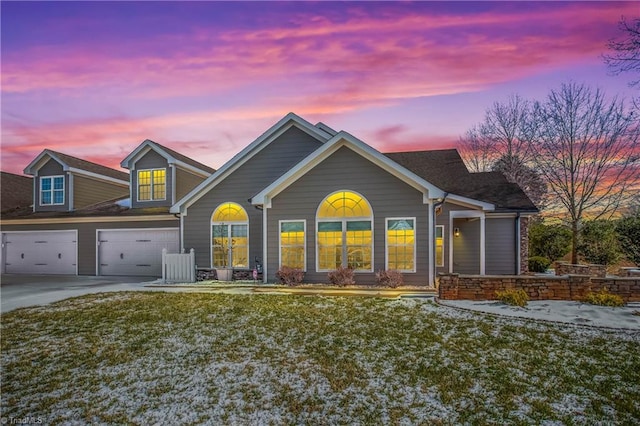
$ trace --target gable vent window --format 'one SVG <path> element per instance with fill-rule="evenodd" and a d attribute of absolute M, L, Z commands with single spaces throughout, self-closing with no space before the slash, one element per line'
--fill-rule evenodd
<path fill-rule="evenodd" d="M 40 177 L 40 205 L 63 205 L 65 197 L 64 180 L 64 176 L 49 176 L 49 177 Z"/>
<path fill-rule="evenodd" d="M 138 201 L 145 201 L 166 200 L 166 169 L 153 169 L 151 170 L 138 170 Z"/>

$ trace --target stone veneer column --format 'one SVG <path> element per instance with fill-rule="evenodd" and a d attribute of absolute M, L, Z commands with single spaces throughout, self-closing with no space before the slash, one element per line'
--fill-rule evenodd
<path fill-rule="evenodd" d="M 529 238 L 528 234 L 529 228 L 529 217 L 520 217 L 520 260 L 521 258 L 520 267 L 520 273 L 522 274 L 528 272 L 529 242 Z"/>

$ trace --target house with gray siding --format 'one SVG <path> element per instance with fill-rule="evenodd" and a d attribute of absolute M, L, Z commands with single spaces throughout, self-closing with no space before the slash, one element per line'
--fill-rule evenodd
<path fill-rule="evenodd" d="M 274 125 L 169 209 L 180 217 L 181 249 L 195 249 L 197 265 L 202 268 L 262 269 L 264 282 L 275 281 L 275 273 L 282 266 L 304 269 L 307 282 L 326 282 L 328 272 L 342 266 L 354 269 L 357 283 L 373 284 L 377 270 L 393 269 L 401 271 L 407 284 L 432 286 L 439 271 L 478 274 L 518 274 L 525 269 L 526 262 L 523 258 L 527 219 L 538 211 L 517 185 L 509 182 L 499 173 L 470 174 L 456 150 L 409 152 L 383 154 L 347 132 L 334 130 L 322 123 L 314 125 L 291 112 Z"/>
<path fill-rule="evenodd" d="M 198 269 L 210 270 L 261 271 L 263 282 L 275 282 L 278 269 L 285 266 L 304 270 L 306 283 L 327 282 L 327 273 L 341 266 L 354 269 L 356 283 L 373 284 L 377 270 L 401 270 L 406 284 L 432 286 L 439 272 L 474 274 L 518 274 L 526 269 L 527 220 L 538 211 L 517 184 L 508 182 L 501 173 L 469 173 L 456 149 L 429 151 L 382 153 L 346 131 L 337 131 L 322 123 L 314 124 L 290 112 L 217 170 L 151 140 L 142 141 L 120 164 L 128 173 L 46 149 L 25 168 L 25 173 L 33 177 L 33 202 L 29 207 L 2 213 L 2 273 L 41 273 L 161 276 L 161 249 L 177 252 L 194 250 Z"/>
<path fill-rule="evenodd" d="M 214 170 L 155 142 L 146 140 L 123 161 L 125 168 L 131 169 L 131 174 L 55 151 L 45 150 L 25 168 L 24 173 L 33 176 L 32 187 L 29 191 L 31 202 L 21 208 L 2 212 L 0 264 L 2 273 L 161 276 L 161 254 L 163 248 L 176 253 L 179 249 L 179 220 L 168 211 L 173 202 L 187 193 L 215 171 Z"/>

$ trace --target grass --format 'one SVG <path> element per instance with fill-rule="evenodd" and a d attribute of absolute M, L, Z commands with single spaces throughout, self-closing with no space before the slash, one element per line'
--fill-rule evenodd
<path fill-rule="evenodd" d="M 1 416 L 8 419 L 39 418 L 46 424 L 138 424 L 161 423 L 265 424 L 589 424 L 598 423 L 637 424 L 640 414 L 640 334 L 636 332 L 606 331 L 567 325 L 563 326 L 463 312 L 419 300 L 393 300 L 376 298 L 172 293 L 121 293 L 85 296 L 44 307 L 19 310 L 3 315 L 1 328 L 2 394 Z"/>

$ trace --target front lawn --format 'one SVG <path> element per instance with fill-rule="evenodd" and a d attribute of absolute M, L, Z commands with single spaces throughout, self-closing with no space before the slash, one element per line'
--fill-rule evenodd
<path fill-rule="evenodd" d="M 172 293 L 140 293 L 90 295 L 42 307 L 21 310 L 2 315 L 1 338 L 2 383 L 1 416 L 6 419 L 39 419 L 46 424 L 124 423 L 145 424 L 191 423 L 234 424 L 590 424 L 600 422 L 636 425 L 640 418 L 640 332 L 605 331 L 567 325 L 556 325 L 463 312 L 422 300 L 394 300 L 378 298 Z"/>

